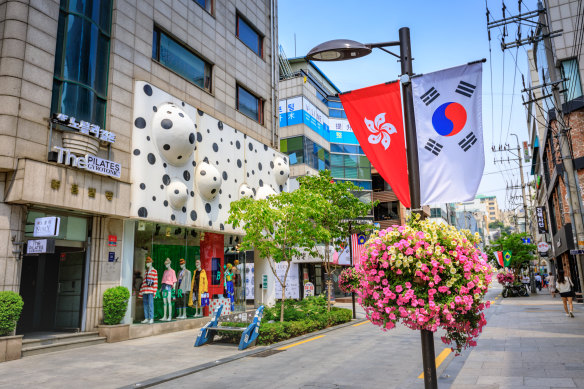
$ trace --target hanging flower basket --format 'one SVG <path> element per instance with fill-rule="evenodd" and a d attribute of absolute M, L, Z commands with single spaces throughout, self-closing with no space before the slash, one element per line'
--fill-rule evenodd
<path fill-rule="evenodd" d="M 497 281 L 502 285 L 509 285 L 514 283 L 515 279 L 514 274 L 510 272 L 501 272 L 497 274 Z"/>
<path fill-rule="evenodd" d="M 338 281 L 339 288 L 346 293 L 351 293 L 356 292 L 361 282 L 362 278 L 362 273 L 353 267 L 347 267 L 340 273 Z"/>
<path fill-rule="evenodd" d="M 428 330 L 434 332 L 441 328 L 447 332 L 441 339 L 444 343 L 452 345 L 452 349 L 458 353 L 464 348 L 476 345 L 476 340 L 486 322 L 483 312 L 491 304 L 482 300 L 491 280 L 491 266 L 487 264 L 487 257 L 477 247 L 479 236 L 466 231 L 458 231 L 455 227 L 435 223 L 428 220 L 419 221 L 419 215 L 413 215 L 406 225 L 396 226 L 380 231 L 371 237 L 365 245 L 358 267 L 363 276 L 358 292 L 359 300 L 371 322 L 386 330 L 391 329 L 399 322 L 414 330 Z"/>

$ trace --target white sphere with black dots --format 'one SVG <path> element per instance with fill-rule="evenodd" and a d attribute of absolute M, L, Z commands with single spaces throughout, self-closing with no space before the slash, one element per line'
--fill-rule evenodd
<path fill-rule="evenodd" d="M 276 181 L 278 185 L 282 185 L 288 180 L 290 173 L 290 169 L 287 163 L 280 157 L 276 157 L 273 162 L 273 173 Z"/>
<path fill-rule="evenodd" d="M 196 176 L 195 183 L 199 193 L 205 200 L 210 201 L 214 199 L 219 192 L 222 183 L 222 179 L 220 174 L 216 167 L 206 162 L 202 162 L 198 164 L 195 175 Z"/>
<path fill-rule="evenodd" d="M 157 147 L 160 153 L 167 162 L 175 166 L 181 166 L 187 163 L 194 149 L 195 137 L 195 125 L 192 119 L 187 115 L 183 109 L 172 103 L 167 103 L 159 106 L 152 120 L 152 133 Z"/>
<path fill-rule="evenodd" d="M 184 182 L 176 180 L 172 180 L 170 184 L 166 188 L 168 200 L 170 205 L 173 209 L 178 210 L 185 206 L 189 196 L 189 192 L 187 187 Z"/>
<path fill-rule="evenodd" d="M 253 190 L 246 184 L 242 184 L 239 189 L 239 199 L 245 198 L 245 197 L 249 198 L 253 198 L 254 196 Z"/>
<path fill-rule="evenodd" d="M 269 186 L 261 186 L 256 192 L 255 200 L 262 200 L 267 198 L 270 196 L 275 195 L 277 194 L 273 188 Z"/>

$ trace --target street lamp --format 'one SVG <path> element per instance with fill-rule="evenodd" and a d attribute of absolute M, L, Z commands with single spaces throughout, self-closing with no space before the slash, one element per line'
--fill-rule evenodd
<path fill-rule="evenodd" d="M 342 39 L 328 41 L 316 46 L 306 55 L 306 59 L 317 61 L 340 61 L 362 57 L 370 54 L 373 48 L 377 48 L 390 54 L 400 59 L 402 77 L 400 77 L 405 118 L 405 127 L 407 154 L 408 176 L 410 192 L 411 207 L 412 211 L 422 214 L 420 192 L 418 157 L 412 88 L 410 79 L 413 74 L 410 38 L 410 32 L 408 27 L 399 28 L 399 41 L 364 44 L 355 41 Z M 425 389 L 437 389 L 437 382 L 433 332 L 426 330 L 421 330 L 421 338 Z M 385 48 L 393 46 L 399 46 L 400 52 L 398 56 Z"/>

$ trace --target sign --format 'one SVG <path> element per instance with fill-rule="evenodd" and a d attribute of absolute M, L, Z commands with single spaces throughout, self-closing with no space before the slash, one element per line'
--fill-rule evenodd
<path fill-rule="evenodd" d="M 546 242 L 539 242 L 537 246 L 539 252 L 543 253 L 548 251 L 550 247 L 550 245 Z"/>
<path fill-rule="evenodd" d="M 117 246 L 117 236 L 115 235 L 108 235 L 108 245 L 109 247 L 113 247 Z"/>
<path fill-rule="evenodd" d="M 299 299 L 300 290 L 298 264 L 294 263 L 290 263 L 289 267 L 290 266 L 286 280 L 286 285 L 285 294 L 286 298 L 290 298 Z M 277 277 L 281 280 L 283 280 L 286 270 L 289 264 L 285 262 L 275 263 Z M 282 287 L 279 281 L 274 279 L 275 296 L 277 300 L 282 297 Z"/>
<path fill-rule="evenodd" d="M 121 164 L 88 154 L 83 157 L 78 157 L 71 153 L 69 149 L 56 146 L 54 146 L 54 149 L 58 150 L 57 163 L 60 163 L 74 167 L 87 170 L 99 174 L 113 177 L 120 178 L 121 174 Z"/>
<path fill-rule="evenodd" d="M 577 250 L 570 250 L 570 255 L 580 255 L 584 254 L 584 250 L 583 249 L 579 249 Z"/>
<path fill-rule="evenodd" d="M 55 247 L 55 239 L 39 239 L 37 240 L 29 240 L 27 243 L 27 254 L 37 254 L 50 253 L 54 253 Z"/>
<path fill-rule="evenodd" d="M 525 162 L 529 162 L 530 160 L 529 150 L 529 146 L 527 141 L 523 141 L 524 154 L 524 158 Z"/>
<path fill-rule="evenodd" d="M 531 238 L 522 238 L 522 242 L 525 244 L 530 244 L 531 242 Z"/>
<path fill-rule="evenodd" d="M 115 262 L 115 252 L 110 252 L 112 251 L 108 252 L 108 262 Z"/>
<path fill-rule="evenodd" d="M 110 143 L 114 143 L 116 139 L 116 135 L 109 131 L 100 128 L 100 126 L 81 120 L 78 122 L 76 118 L 67 116 L 67 115 L 61 113 L 53 114 L 53 122 L 63 125 L 79 132 L 83 134 L 97 138 L 98 140 Z"/>
<path fill-rule="evenodd" d="M 314 284 L 310 282 L 306 282 L 304 285 L 304 298 L 305 298 L 309 296 L 314 296 L 315 290 Z"/>
<path fill-rule="evenodd" d="M 536 207 L 536 214 L 538 229 L 539 234 L 548 233 L 547 220 L 547 219 L 544 207 Z"/>
<path fill-rule="evenodd" d="M 59 235 L 60 223 L 60 217 L 44 217 L 42 218 L 36 218 L 35 223 L 33 237 L 54 237 Z"/>

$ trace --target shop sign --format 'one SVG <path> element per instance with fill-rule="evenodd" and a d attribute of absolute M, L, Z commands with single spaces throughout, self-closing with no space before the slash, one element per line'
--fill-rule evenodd
<path fill-rule="evenodd" d="M 117 246 L 117 236 L 115 235 L 108 235 L 108 245 L 109 247 L 113 247 Z"/>
<path fill-rule="evenodd" d="M 580 255 L 584 254 L 584 250 L 580 249 L 575 249 L 577 250 L 570 250 L 570 255 Z"/>
<path fill-rule="evenodd" d="M 35 237 L 54 237 L 59 235 L 60 223 L 60 217 L 44 217 L 42 218 L 36 218 L 35 223 L 33 235 Z"/>
<path fill-rule="evenodd" d="M 79 132 L 83 134 L 97 138 L 98 140 L 110 143 L 115 143 L 116 135 L 112 132 L 103 129 L 99 126 L 82 120 L 77 121 L 77 119 L 66 115 L 61 113 L 57 113 L 53 115 L 53 122 L 63 125 Z"/>
<path fill-rule="evenodd" d="M 315 291 L 314 284 L 313 284 L 310 282 L 306 282 L 304 285 L 304 296 L 305 298 L 309 296 L 314 296 Z"/>
<path fill-rule="evenodd" d="M 539 242 L 537 246 L 539 252 L 543 253 L 548 251 L 550 247 L 550 245 L 546 242 Z"/>
<path fill-rule="evenodd" d="M 524 158 L 525 162 L 529 162 L 530 160 L 529 150 L 529 146 L 527 141 L 523 141 L 524 154 Z"/>
<path fill-rule="evenodd" d="M 546 233 L 548 232 L 547 221 L 547 220 L 544 207 L 536 207 L 536 215 L 538 227 L 538 232 L 541 234 Z"/>
<path fill-rule="evenodd" d="M 108 262 L 115 262 L 115 252 L 110 252 L 112 251 L 108 252 Z"/>
<path fill-rule="evenodd" d="M 268 276 L 264 274 L 263 276 L 262 274 L 262 287 L 263 289 L 267 289 L 268 287 Z"/>
<path fill-rule="evenodd" d="M 55 239 L 38 239 L 36 240 L 29 240 L 27 243 L 27 254 L 37 254 L 50 253 L 54 253 L 55 249 Z"/>
<path fill-rule="evenodd" d="M 54 149 L 58 150 L 57 161 L 55 162 L 87 170 L 91 172 L 116 178 L 120 178 L 121 174 L 121 164 L 88 154 L 83 157 L 78 157 L 71 153 L 69 149 L 56 146 L 54 146 Z"/>

